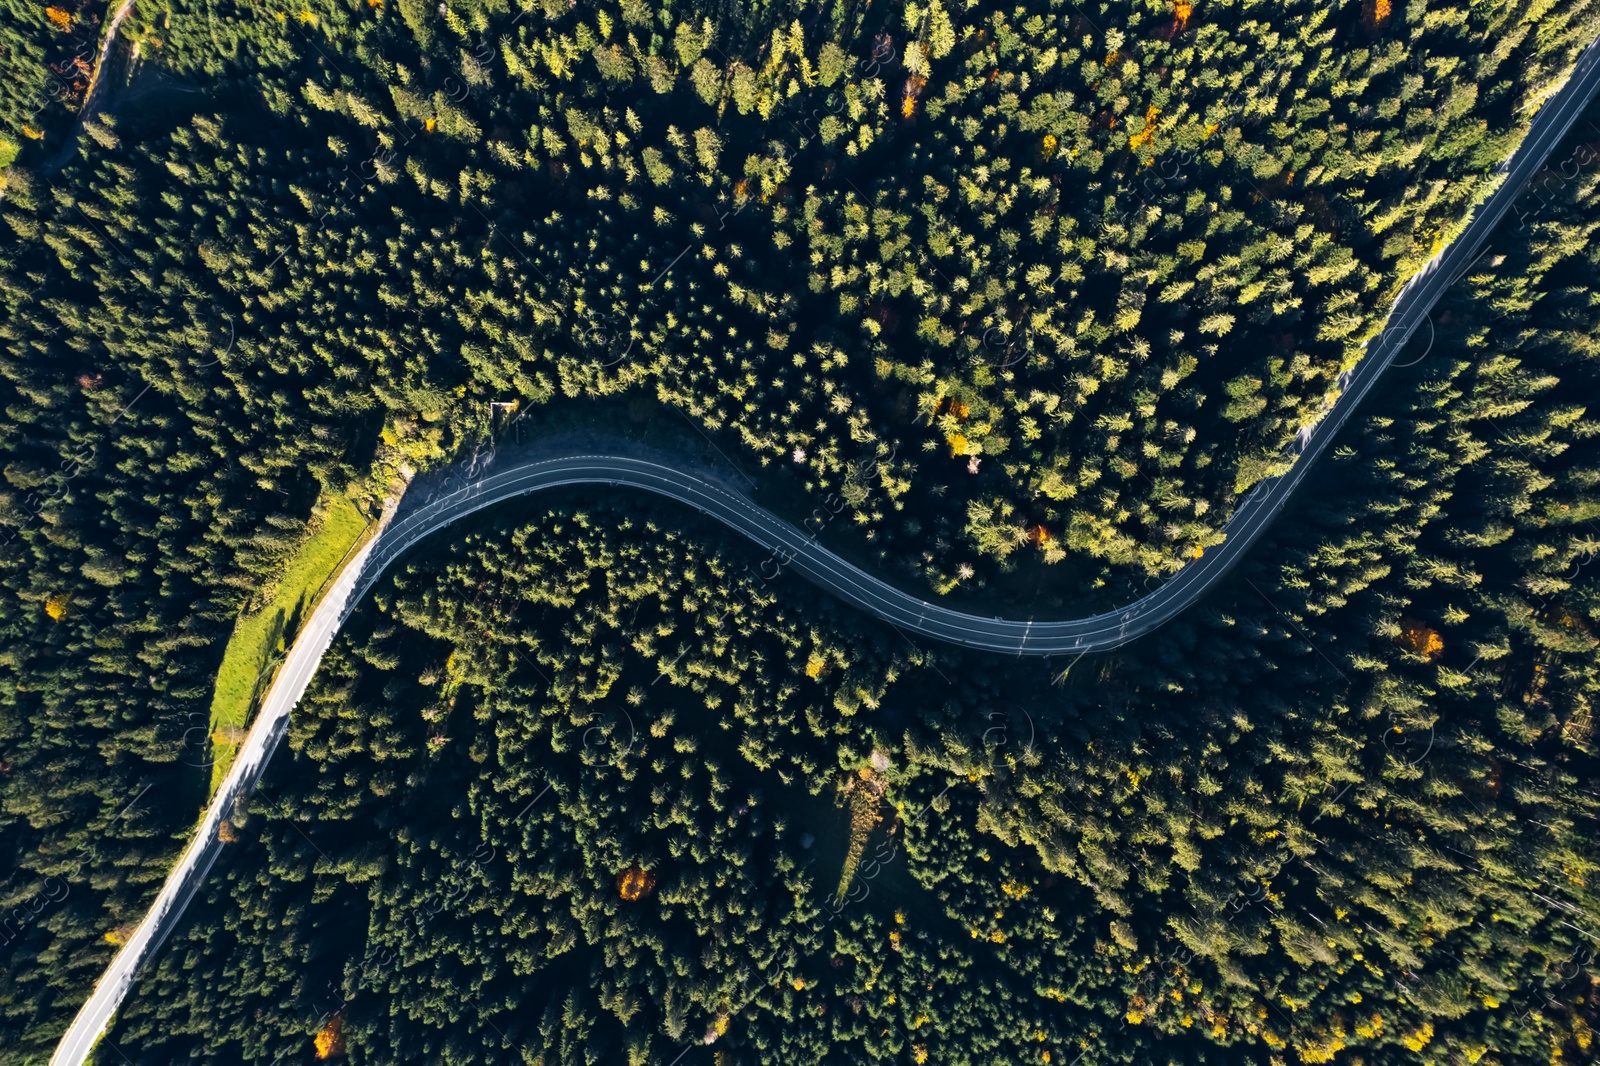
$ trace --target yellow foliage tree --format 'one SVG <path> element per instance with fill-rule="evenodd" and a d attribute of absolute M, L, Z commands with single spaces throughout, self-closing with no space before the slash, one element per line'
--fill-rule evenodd
<path fill-rule="evenodd" d="M 919 95 L 927 83 L 927 78 L 914 74 L 906 80 L 902 104 L 902 115 L 906 118 L 913 117 Z"/>
<path fill-rule="evenodd" d="M 1415 1052 L 1420 1052 L 1432 1039 L 1434 1033 L 1432 1023 L 1424 1023 L 1423 1025 L 1409 1033 L 1403 1038 L 1403 1042 L 1407 1048 Z"/>
<path fill-rule="evenodd" d="M 1346 1046 L 1341 1036 L 1335 1034 L 1327 1037 L 1310 1040 L 1295 1047 L 1296 1052 L 1303 1063 L 1310 1064 L 1328 1063 L 1334 1061 L 1338 1052 Z"/>
<path fill-rule="evenodd" d="M 1144 127 L 1136 134 L 1130 136 L 1129 147 L 1133 149 L 1149 146 L 1152 142 L 1157 119 L 1161 109 L 1153 105 L 1147 107 Z"/>
<path fill-rule="evenodd" d="M 850 840 L 835 898 L 842 901 L 856 872 L 872 829 L 881 820 L 880 807 L 886 783 L 883 778 L 870 768 L 864 767 L 844 782 L 843 790 L 848 800 L 851 813 Z"/>
<path fill-rule="evenodd" d="M 71 597 L 71 593 L 55 593 L 48 598 L 45 605 L 45 611 L 48 617 L 55 621 L 61 621 L 66 616 Z"/>
<path fill-rule="evenodd" d="M 73 26 L 73 15 L 62 8 L 52 6 L 46 8 L 45 13 L 47 18 L 60 29 L 67 30 Z"/>
<path fill-rule="evenodd" d="M 324 1060 L 345 1055 L 346 1048 L 342 1035 L 342 1014 L 333 1016 L 314 1039 L 315 1054 L 317 1059 Z"/>

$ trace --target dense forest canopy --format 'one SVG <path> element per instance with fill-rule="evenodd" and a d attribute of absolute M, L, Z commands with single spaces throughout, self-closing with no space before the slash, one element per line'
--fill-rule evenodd
<path fill-rule="evenodd" d="M 227 8 L 135 10 L 148 99 L 168 105 L 157 122 L 135 104 L 88 123 L 85 153 L 57 178 L 13 172 L 14 225 L 26 241 L 17 330 L 34 351 L 70 359 L 67 332 L 88 326 L 131 355 L 118 369 L 169 394 L 221 388 L 262 416 L 319 424 L 340 443 L 363 413 L 362 451 L 380 424 L 432 416 L 449 448 L 479 434 L 488 402 L 556 407 L 578 396 L 649 395 L 680 409 L 748 461 L 779 468 L 813 494 L 840 493 L 858 529 L 921 582 L 946 590 L 1019 550 L 1168 572 L 1218 540 L 1237 493 L 1281 467 L 1287 439 L 1322 412 L 1339 370 L 1358 358 L 1396 287 L 1441 246 L 1520 135 L 1525 118 L 1600 24 L 1596 4 L 1322 5 L 1037 4 L 1005 11 L 936 3 L 697 11 L 646 5 L 326 5 L 243 18 Z M 54 369 L 50 388 L 73 393 L 73 373 Z"/>
<path fill-rule="evenodd" d="M 1594 182 L 1551 177 L 1534 192 L 1561 204 L 1506 240 L 1440 312 L 1437 343 L 1362 420 L 1330 465 L 1338 492 L 1297 506 L 1230 588 L 1157 637 L 1065 672 L 922 648 L 867 627 L 811 590 L 762 582 L 758 556 L 668 507 L 619 498 L 498 514 L 385 584 L 340 641 L 259 799 L 235 819 L 222 871 L 107 1040 L 129 1061 L 297 1061 L 328 1047 L 369 1062 L 666 1063 L 685 1052 L 720 1062 L 1583 1062 L 1600 993 L 1592 973 L 1596 813 L 1592 704 L 1600 690 L 1596 426 L 1582 409 L 1545 398 L 1594 389 Z"/>
<path fill-rule="evenodd" d="M 1315 3 L 681 3 L 136 3 L 98 76 L 94 64 L 112 7 L 8 0 L 0 22 L 0 586 L 0 1063 L 40 1063 L 188 837 L 210 774 L 194 741 L 234 619 L 263 605 L 332 493 L 377 512 L 413 472 L 554 427 L 672 425 L 752 477 L 777 508 L 849 515 L 822 532 L 910 589 L 1004 599 L 1023 583 L 1077 598 L 1141 589 L 1213 547 L 1241 491 L 1282 468 L 1285 442 L 1320 415 L 1401 283 L 1448 239 L 1578 51 L 1600 30 L 1594 2 Z M 99 1057 L 127 1061 L 669 1062 L 690 1044 L 719 1063 L 857 1060 L 932 1062 L 1579 1062 L 1593 1056 L 1597 567 L 1595 124 L 1582 121 L 1383 391 L 1347 428 L 1314 497 L 1299 499 L 1233 580 L 1169 629 L 1113 656 L 1032 668 L 926 648 L 876 630 L 795 581 L 760 582 L 757 556 L 679 510 L 623 498 L 541 500 L 421 551 L 360 612 L 325 660 L 288 743 L 184 925 L 144 975 Z"/>

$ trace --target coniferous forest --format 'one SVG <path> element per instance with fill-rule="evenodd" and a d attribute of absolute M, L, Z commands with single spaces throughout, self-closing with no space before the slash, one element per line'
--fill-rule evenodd
<path fill-rule="evenodd" d="M 1215 547 L 1244 492 L 1287 468 L 1290 441 L 1326 411 L 1404 282 L 1452 237 L 1600 23 L 1595 2 L 1453 0 L 822 3 L 314 0 L 301 5 L 135 0 L 100 63 L 102 37 L 123 6 L 5 0 L 0 30 L 0 1064 L 42 1063 L 192 834 L 211 779 L 207 711 L 234 623 L 272 603 L 286 566 L 342 495 L 374 520 L 416 474 L 563 433 L 602 433 L 713 457 L 793 521 L 823 512 L 821 540 L 909 591 L 991 614 L 1071 617 L 1133 600 Z M 387 575 L 334 639 L 259 790 L 224 826 L 224 853 L 94 1052 L 95 1063 L 1019 1063 L 1587 1063 L 1600 1020 L 1600 802 L 1592 712 L 1600 694 L 1600 187 L 1600 108 L 1592 105 L 1263 539 L 1216 589 L 1159 632 L 1109 654 L 1035 661 L 954 650 L 861 616 L 688 509 L 620 489 L 566 489 L 493 509 L 427 541 Z"/>

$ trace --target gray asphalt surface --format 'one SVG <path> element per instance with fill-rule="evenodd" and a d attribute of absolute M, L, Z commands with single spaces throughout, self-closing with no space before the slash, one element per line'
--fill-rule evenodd
<path fill-rule="evenodd" d="M 971 648 L 1016 655 L 1068 655 L 1109 650 L 1153 631 L 1204 595 L 1242 556 L 1273 520 L 1344 423 L 1423 322 L 1444 290 L 1471 266 L 1489 235 L 1600 86 L 1599 40 L 1584 51 L 1566 85 L 1540 109 L 1519 149 L 1498 168 L 1503 184 L 1476 211 L 1467 230 L 1410 280 L 1396 299 L 1386 328 L 1344 380 L 1344 390 L 1326 417 L 1298 439 L 1299 455 L 1289 472 L 1258 484 L 1243 500 L 1227 526 L 1227 539 L 1155 591 L 1124 608 L 1075 620 L 1039 623 L 967 614 L 926 602 L 880 580 L 823 548 L 811 535 L 764 511 L 736 491 L 698 472 L 632 456 L 592 454 L 546 458 L 520 457 L 497 468 L 492 456 L 428 493 L 411 497 L 346 568 L 308 618 L 272 685 L 226 780 L 144 921 L 117 955 L 59 1044 L 51 1066 L 79 1066 L 115 1013 L 142 964 L 169 934 L 220 851 L 216 830 L 239 798 L 251 792 L 286 729 L 289 713 L 302 696 L 323 654 L 345 619 L 392 563 L 420 541 L 470 514 L 512 498 L 563 486 L 612 484 L 660 494 L 696 508 L 773 552 L 772 567 L 794 570 L 847 602 L 908 632 Z"/>

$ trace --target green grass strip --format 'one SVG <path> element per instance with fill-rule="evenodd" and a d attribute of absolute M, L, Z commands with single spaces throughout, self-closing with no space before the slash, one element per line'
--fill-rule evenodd
<path fill-rule="evenodd" d="M 340 496 L 324 500 L 325 511 L 321 523 L 289 560 L 278 581 L 275 597 L 261 609 L 241 615 L 225 650 L 210 711 L 210 735 L 212 774 L 209 795 L 214 795 L 231 766 L 260 689 L 264 691 L 271 670 L 299 623 L 310 613 L 325 586 L 368 529 L 368 522 L 350 499 Z"/>

